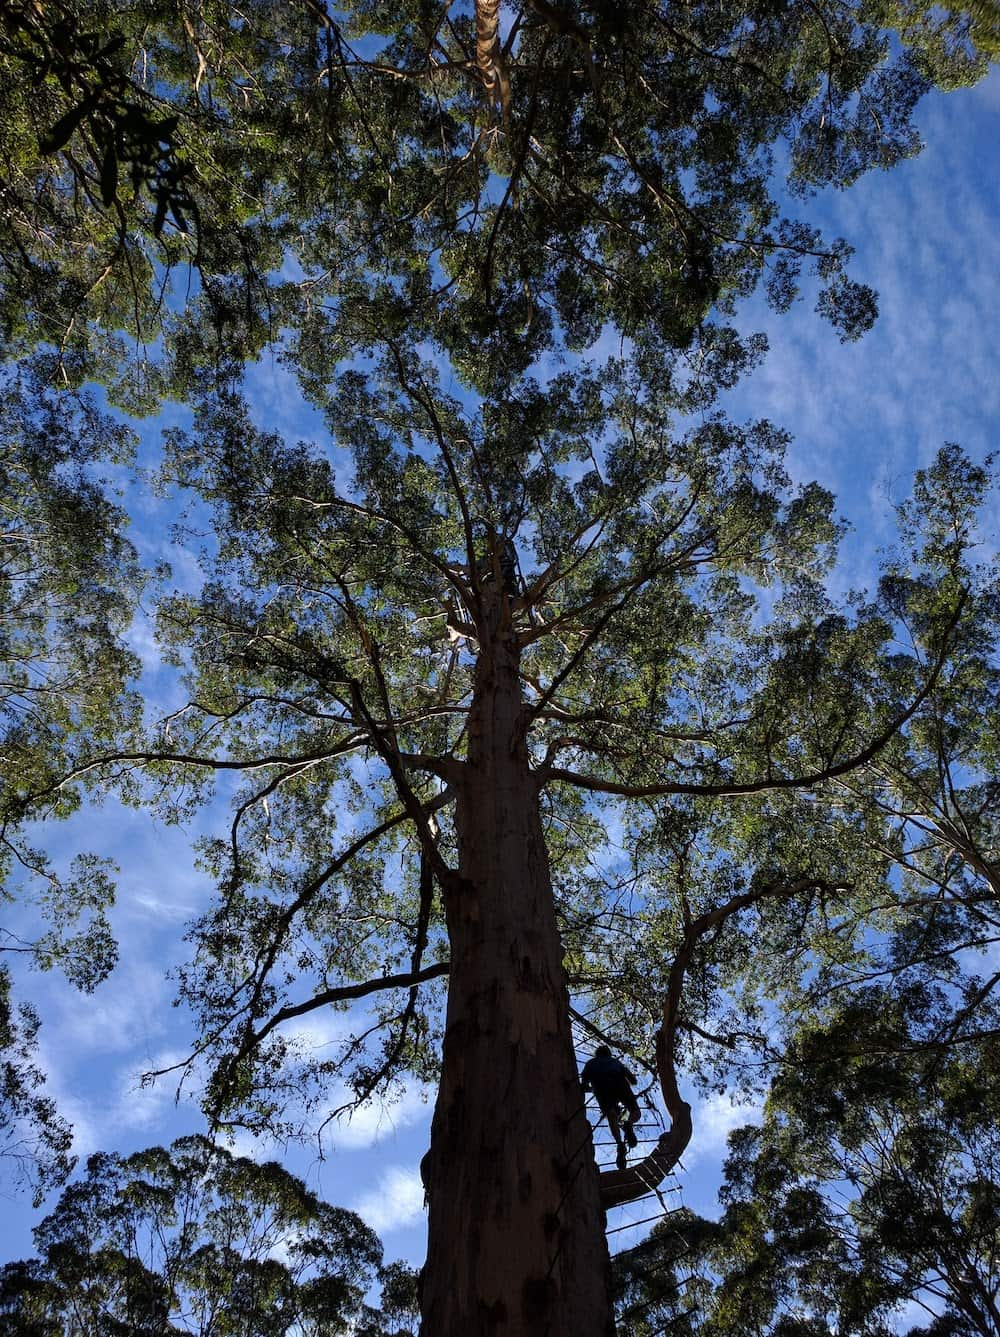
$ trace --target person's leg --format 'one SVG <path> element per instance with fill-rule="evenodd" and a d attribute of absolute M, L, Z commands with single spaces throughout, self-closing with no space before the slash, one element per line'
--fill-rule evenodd
<path fill-rule="evenodd" d="M 608 1123 L 612 1131 L 617 1147 L 616 1162 L 618 1170 L 625 1170 L 627 1163 L 627 1150 L 626 1143 L 633 1145 L 629 1140 L 630 1130 L 626 1124 L 623 1140 L 619 1109 L 618 1103 L 608 1109 Z"/>
<path fill-rule="evenodd" d="M 616 1143 L 621 1145 L 622 1141 L 622 1136 L 618 1110 L 618 1106 L 609 1106 L 605 1112 L 609 1128 Z"/>
<path fill-rule="evenodd" d="M 618 1169 L 626 1169 L 627 1157 L 627 1151 L 622 1136 L 619 1114 L 619 1107 L 617 1102 L 608 1102 L 607 1104 L 601 1103 L 600 1107 L 616 1144 L 617 1149 L 616 1162 Z"/>
<path fill-rule="evenodd" d="M 624 1103 L 627 1115 L 627 1121 L 625 1125 L 625 1135 L 630 1147 L 634 1148 L 637 1144 L 637 1136 L 635 1132 L 635 1128 L 641 1120 L 641 1111 L 634 1093 L 629 1091 Z"/>

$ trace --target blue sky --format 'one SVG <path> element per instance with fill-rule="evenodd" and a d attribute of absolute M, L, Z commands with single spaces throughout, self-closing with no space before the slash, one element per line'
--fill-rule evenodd
<path fill-rule="evenodd" d="M 906 496 L 914 469 L 927 463 L 945 440 L 959 441 L 978 459 L 999 442 L 1000 388 L 997 277 L 1000 273 L 1000 75 L 975 90 L 927 99 L 918 118 L 927 144 L 924 155 L 888 174 L 872 175 L 848 192 L 828 194 L 808 207 L 830 236 L 843 234 L 857 249 L 852 275 L 879 290 L 881 314 L 877 327 L 858 344 L 843 346 L 804 300 L 788 316 L 776 317 L 754 300 L 744 311 L 743 324 L 769 332 L 771 350 L 764 367 L 731 395 L 727 406 L 735 417 L 768 417 L 794 434 L 788 464 L 797 482 L 815 478 L 838 494 L 840 512 L 854 524 L 833 582 L 839 592 L 871 583 L 878 548 L 893 538 L 892 505 Z M 146 815 L 110 804 L 34 834 L 61 862 L 82 848 L 112 855 L 121 866 L 120 897 L 112 919 L 122 947 L 121 965 L 95 995 L 85 999 L 54 976 L 30 975 L 19 982 L 42 1014 L 41 1058 L 60 1108 L 76 1126 L 76 1149 L 82 1157 L 97 1149 L 129 1151 L 202 1127 L 195 1104 L 176 1100 L 174 1083 L 139 1089 L 138 1073 L 182 1056 L 192 1035 L 183 1016 L 170 1005 L 174 990 L 164 971 L 183 957 L 183 926 L 209 899 L 212 889 L 195 867 L 190 847 L 197 830 L 159 827 Z M 416 1164 L 427 1147 L 431 1106 L 415 1085 L 394 1109 L 367 1111 L 328 1132 L 321 1159 L 316 1145 L 281 1149 L 241 1142 L 237 1149 L 282 1158 L 328 1200 L 360 1211 L 383 1236 L 387 1256 L 421 1260 L 424 1216 Z M 693 1140 L 680 1178 L 685 1202 L 711 1212 L 725 1133 L 744 1119 L 722 1096 L 695 1108 Z M 316 420 L 304 416 L 289 379 L 267 361 L 250 372 L 251 403 L 263 423 L 294 436 L 314 436 Z M 133 537 L 146 561 L 169 557 L 179 585 L 197 581 L 195 555 L 172 544 L 159 502 L 132 488 Z M 5 1183 L 0 1188 L 0 1259 L 31 1253 L 30 1227 L 40 1216 Z M 158 705 L 168 706 L 176 689 L 158 666 L 148 627 L 140 619 L 132 631 Z M 321 1045 L 334 1038 L 339 1019 L 305 1018 L 310 1042 Z M 147 423 L 142 430 L 152 442 L 159 427 Z"/>

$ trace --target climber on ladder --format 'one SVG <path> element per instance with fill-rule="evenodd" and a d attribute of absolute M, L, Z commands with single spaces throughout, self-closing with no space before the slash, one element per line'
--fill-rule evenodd
<path fill-rule="evenodd" d="M 592 1091 L 617 1145 L 617 1169 L 626 1169 L 627 1148 L 636 1148 L 637 1139 L 634 1129 L 642 1117 L 637 1099 L 631 1088 L 637 1078 L 615 1057 L 607 1046 L 601 1045 L 596 1049 L 592 1058 L 584 1065 L 581 1076 L 584 1092 Z"/>

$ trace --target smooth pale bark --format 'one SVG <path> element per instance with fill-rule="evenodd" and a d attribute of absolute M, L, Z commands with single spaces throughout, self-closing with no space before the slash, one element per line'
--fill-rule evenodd
<path fill-rule="evenodd" d="M 422 1166 L 428 1195 L 429 1237 L 422 1298 L 423 1337 L 608 1337 L 613 1331 L 609 1264 L 598 1178 L 569 1026 L 569 1002 L 535 779 L 531 775 L 524 739 L 524 714 L 513 638 L 499 626 L 480 650 L 468 731 L 467 761 L 455 788 L 460 873 L 444 891 L 451 963 L 442 1077 L 432 1127 L 431 1149 Z"/>
<path fill-rule="evenodd" d="M 506 120 L 509 103 L 509 79 L 499 31 L 500 0 L 476 0 L 476 66 L 490 105 L 501 112 Z"/>

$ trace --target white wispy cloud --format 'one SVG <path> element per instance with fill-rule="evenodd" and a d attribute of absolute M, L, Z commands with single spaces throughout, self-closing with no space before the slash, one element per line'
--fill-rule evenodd
<path fill-rule="evenodd" d="M 758 1122 L 761 1116 L 761 1107 L 754 1103 L 742 1103 L 735 1101 L 726 1093 L 714 1095 L 695 1104 L 692 1113 L 693 1132 L 691 1142 L 683 1158 L 687 1166 L 710 1159 L 717 1160 L 725 1154 L 727 1139 L 731 1131 L 747 1124 Z"/>
<path fill-rule="evenodd" d="M 981 163 L 985 146 L 972 130 L 975 101 L 985 108 L 1000 103 L 1000 77 L 995 75 L 972 94 L 927 99 L 918 116 L 928 145 L 922 156 L 887 175 L 873 173 L 846 192 L 827 192 L 809 207 L 829 240 L 841 234 L 857 247 L 851 275 L 879 291 L 880 315 L 875 327 L 856 344 L 840 347 L 835 334 L 812 313 L 813 295 L 807 284 L 803 299 L 786 317 L 773 316 L 756 300 L 746 306 L 744 325 L 767 331 L 771 349 L 764 366 L 728 398 L 734 418 L 766 416 L 793 434 L 787 465 L 796 483 L 816 478 L 836 494 L 840 509 L 855 525 L 833 579 L 835 594 L 873 583 L 878 547 L 890 541 L 894 528 L 894 505 L 909 495 L 914 469 L 927 464 L 945 440 L 957 440 L 977 459 L 993 447 L 1000 408 L 995 280 L 1000 264 L 997 191 L 989 187 Z"/>
<path fill-rule="evenodd" d="M 402 1130 L 430 1120 L 431 1106 L 428 1100 L 431 1089 L 413 1081 L 405 1085 L 402 1096 L 394 1102 L 370 1101 L 352 1113 L 333 1120 L 326 1130 L 324 1141 L 332 1150 L 355 1151 L 369 1148 L 395 1137 Z M 343 1089 L 331 1099 L 331 1109 L 349 1100 L 349 1093 Z"/>
<path fill-rule="evenodd" d="M 104 1134 L 104 1122 L 91 1099 L 67 1081 L 64 1067 L 45 1046 L 44 1032 L 35 1057 L 38 1068 L 45 1074 L 44 1094 L 55 1102 L 59 1115 L 71 1125 L 73 1132 L 71 1152 L 82 1162 L 94 1152 L 107 1146 Z"/>
<path fill-rule="evenodd" d="M 267 353 L 259 362 L 248 365 L 245 383 L 246 398 L 254 420 L 266 431 L 277 432 L 289 441 L 300 440 L 312 441 L 325 447 L 329 442 L 329 434 L 321 415 L 304 400 L 295 375 L 272 353 Z"/>
<path fill-rule="evenodd" d="M 49 1047 L 62 1063 L 77 1062 L 88 1056 L 108 1057 L 138 1049 L 148 1049 L 166 1033 L 170 1016 L 170 988 L 157 964 L 141 958 L 126 958 L 106 983 L 88 997 L 69 987 L 61 988 L 56 996 L 56 1005 L 44 1031 Z"/>
<path fill-rule="evenodd" d="M 162 663 L 162 655 L 156 640 L 153 620 L 144 609 L 140 609 L 134 615 L 125 636 L 125 641 L 128 647 L 140 660 L 144 674 L 154 674 L 159 671 Z"/>
<path fill-rule="evenodd" d="M 382 1171 L 375 1186 L 361 1194 L 353 1203 L 353 1208 L 378 1234 L 382 1235 L 414 1225 L 422 1218 L 424 1209 L 424 1190 L 417 1170 L 401 1166 L 389 1166 Z"/>
<path fill-rule="evenodd" d="M 108 1111 L 109 1120 L 116 1129 L 133 1131 L 162 1128 L 181 1101 L 184 1089 L 179 1085 L 184 1075 L 180 1067 L 188 1057 L 189 1051 L 171 1048 L 158 1051 L 149 1063 L 125 1064 L 119 1071 L 113 1099 Z M 189 1091 L 198 1090 L 197 1076 L 186 1084 Z M 145 1076 L 149 1071 L 162 1071 L 164 1075 L 151 1080 Z"/>

